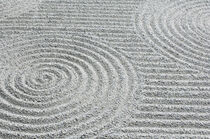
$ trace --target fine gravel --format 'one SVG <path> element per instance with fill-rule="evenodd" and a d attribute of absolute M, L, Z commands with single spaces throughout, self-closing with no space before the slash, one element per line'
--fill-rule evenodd
<path fill-rule="evenodd" d="M 57 139 L 64 138 L 71 139 L 84 138 L 149 139 L 210 139 L 210 0 L 0 0 L 0 139 Z"/>

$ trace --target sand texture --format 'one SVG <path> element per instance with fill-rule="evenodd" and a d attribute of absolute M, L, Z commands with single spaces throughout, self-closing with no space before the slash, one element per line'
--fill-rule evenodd
<path fill-rule="evenodd" d="M 210 0 L 0 0 L 0 139 L 58 139 L 62 138 L 73 139 L 81 138 L 138 139 L 210 139 Z"/>

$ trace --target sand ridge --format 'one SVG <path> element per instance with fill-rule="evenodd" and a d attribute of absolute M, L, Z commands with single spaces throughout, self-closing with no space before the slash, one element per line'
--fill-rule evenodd
<path fill-rule="evenodd" d="M 11 8 L 6 8 L 9 12 L 1 12 L 7 16 L 0 19 L 0 107 L 0 138 L 132 138 L 209 138 L 210 100 L 209 49 L 209 0 L 186 0 L 168 1 L 158 0 L 153 1 L 145 0 L 138 1 L 116 0 L 69 0 L 43 0 L 32 6 L 26 0 L 19 5 L 29 8 L 25 10 L 18 9 L 21 12 L 13 12 Z M 0 7 L 9 7 L 9 1 L 0 1 Z"/>
<path fill-rule="evenodd" d="M 2 129 L 8 129 L 14 132 L 20 130 L 27 132 L 36 132 L 40 134 L 36 135 L 28 135 L 23 133 L 19 136 L 24 138 L 41 137 L 56 137 L 58 138 L 67 136 L 82 135 L 90 137 L 98 134 L 108 127 L 112 128 L 122 115 L 119 115 L 121 112 L 128 95 L 134 91 L 136 86 L 136 74 L 130 63 L 121 55 L 115 50 L 87 36 L 79 35 L 72 35 L 67 37 L 63 35 L 46 34 L 46 35 L 31 36 L 23 42 L 16 41 L 15 44 L 8 45 L 4 54 L 9 57 L 10 61 L 7 71 L 4 72 L 4 78 L 1 79 L 1 94 L 3 101 L 5 101 L 3 110 L 1 112 L 1 125 Z M 18 135 L 11 132 L 9 136 L 14 137 Z"/>
<path fill-rule="evenodd" d="M 209 59 L 210 58 L 209 51 L 210 40 L 209 35 L 209 30 L 206 25 L 209 19 L 209 9 L 210 1 L 190 1 L 186 0 L 182 1 L 163 1 L 159 0 L 153 2 L 149 1 L 147 2 L 143 2 L 139 9 L 138 13 L 136 15 L 136 28 L 140 35 L 145 37 L 148 41 L 168 57 L 172 58 L 179 62 L 189 66 L 209 73 L 210 62 Z"/>

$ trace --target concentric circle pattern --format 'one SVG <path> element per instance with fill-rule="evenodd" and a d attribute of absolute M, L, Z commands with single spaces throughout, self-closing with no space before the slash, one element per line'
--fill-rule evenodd
<path fill-rule="evenodd" d="M 51 35 L 47 35 L 31 36 L 26 39 L 21 39 L 13 41 L 14 43 L 8 45 L 1 53 L 1 58 L 6 56 L 5 60 L 11 61 L 7 65 L 4 71 L 4 76 L 1 75 L 0 86 L 0 100 L 1 104 L 0 130 L 0 134 L 2 137 L 41 138 L 60 138 L 69 136 L 74 137 L 89 137 L 97 135 L 107 129 L 120 123 L 115 122 L 121 117 L 124 105 L 129 93 L 135 91 L 136 81 L 136 75 L 133 68 L 126 58 L 113 49 L 98 41 L 98 39 L 82 35 Z"/>
<path fill-rule="evenodd" d="M 0 20 L 8 17 L 15 17 L 23 13 L 33 9 L 34 8 L 38 5 L 41 0 L 0 0 Z"/>
<path fill-rule="evenodd" d="M 163 54 L 183 64 L 187 65 L 192 68 L 209 73 L 210 71 L 210 0 L 175 0 L 177 1 L 169 0 L 156 0 L 154 1 L 150 1 L 142 2 L 138 12 L 135 17 L 135 24 L 138 34 L 150 43 Z"/>

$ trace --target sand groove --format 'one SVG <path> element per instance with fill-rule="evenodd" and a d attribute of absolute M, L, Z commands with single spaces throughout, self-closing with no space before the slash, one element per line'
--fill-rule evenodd
<path fill-rule="evenodd" d="M 20 137 L 63 137 L 71 135 L 84 136 L 93 136 L 97 135 L 105 129 L 113 126 L 120 122 L 115 118 L 120 118 L 124 103 L 128 95 L 134 91 L 136 82 L 135 72 L 133 68 L 126 58 L 119 54 L 118 52 L 93 38 L 81 35 L 70 35 L 67 37 L 63 35 L 48 35 L 31 36 L 23 41 L 17 41 L 13 44 L 9 45 L 1 55 L 6 55 L 11 62 L 7 65 L 7 71 L 4 72 L 5 76 L 1 80 L 1 91 L 0 89 L 1 102 L 0 132 L 1 137 L 15 137 L 18 133 Z"/>
<path fill-rule="evenodd" d="M 210 40 L 209 35 L 210 31 L 208 25 L 209 18 L 210 12 L 210 1 L 206 0 L 202 0 L 198 1 L 194 0 L 174 1 L 166 0 L 168 1 L 157 0 L 153 2 L 147 1 L 142 2 L 138 11 L 135 17 L 135 21 L 136 29 L 140 36 L 146 39 L 150 43 L 157 49 L 161 51 L 166 56 L 176 60 L 189 66 L 209 73 L 210 69 L 210 54 L 209 56 L 210 48 Z"/>
<path fill-rule="evenodd" d="M 86 90 L 93 88 L 97 88 L 97 83 L 93 85 L 93 82 L 82 82 L 83 77 L 95 77 L 97 72 L 98 77 L 109 77 L 106 73 L 102 76 L 101 73 L 110 67 L 104 62 L 101 64 L 90 62 L 99 59 L 94 55 L 90 55 L 94 50 L 86 51 L 86 47 L 80 51 L 80 47 L 73 51 L 66 51 L 66 43 L 56 48 L 52 46 L 43 49 L 44 44 L 60 44 L 60 42 L 51 42 L 52 38 L 46 42 L 36 36 L 40 42 L 33 37 L 19 41 L 15 39 L 14 43 L 9 43 L 9 46 L 20 42 L 17 46 L 24 46 L 9 52 L 15 52 L 14 56 L 10 55 L 5 51 L 4 59 L 0 59 L 1 66 L 7 63 L 12 59 L 19 57 L 16 62 L 11 62 L 9 67 L 21 64 L 17 71 L 24 68 L 26 72 L 14 73 L 11 68 L 1 68 L 0 73 L 3 78 L 4 70 L 9 69 L 11 70 L 4 73 L 13 73 L 2 81 L 6 84 L 1 85 L 4 92 L 0 91 L 1 96 L 0 115 L 1 123 L 0 133 L 3 138 L 22 138 L 35 137 L 44 138 L 49 137 L 54 138 L 66 136 L 69 138 L 79 138 L 84 133 L 90 137 L 94 134 L 99 138 L 174 138 L 209 138 L 210 90 L 210 77 L 208 73 L 209 51 L 209 0 L 179 0 L 175 1 L 151 0 L 96 0 L 43 0 L 38 9 L 22 14 L 17 17 L 9 18 L 0 21 L 0 38 L 7 40 L 7 36 L 14 35 L 20 35 L 28 33 L 35 34 L 57 34 L 61 33 L 66 34 L 60 36 L 68 36 L 67 32 L 82 34 L 85 32 L 89 35 L 97 36 L 100 40 L 96 39 L 96 46 L 109 51 L 110 47 L 114 47 L 117 52 L 126 56 L 135 68 L 138 79 L 138 85 L 139 89 L 134 93 L 128 93 L 132 96 L 126 102 L 127 111 L 125 117 L 119 118 L 121 122 L 120 126 L 110 130 L 108 126 L 117 124 L 118 120 L 114 121 L 115 116 L 103 117 L 103 111 L 118 105 L 110 105 L 106 108 L 99 110 L 92 107 L 97 101 L 92 105 L 82 108 L 82 104 L 78 106 L 77 103 L 80 99 L 77 94 L 72 94 L 72 101 L 63 105 L 58 98 L 67 96 L 64 90 L 57 94 L 54 90 L 58 90 L 67 84 L 69 78 L 78 83 L 78 87 L 86 83 Z M 147 14 L 144 18 L 148 19 L 145 24 L 143 29 L 141 19 L 143 19 L 141 12 L 138 8 L 143 6 Z M 34 74 L 30 74 L 30 69 L 27 65 L 34 65 L 37 70 L 44 71 Z M 83 43 L 88 44 L 93 38 L 77 36 L 84 39 Z M 110 44 L 109 48 L 106 48 L 106 44 L 98 45 L 101 40 L 104 40 Z M 100 119 L 108 127 L 106 128 L 100 127 Z M 110 120 L 105 121 L 110 117 L 115 123 L 109 124 Z M 155 8 L 157 11 L 154 17 L 151 16 Z M 101 59 L 110 61 L 109 56 Z M 102 70 L 96 65 L 107 67 Z M 42 44 L 38 48 L 33 44 Z M 73 61 L 68 61 L 70 54 Z M 26 50 L 26 53 L 21 52 L 22 48 Z M 162 14 L 159 5 L 165 13 Z M 97 132 L 103 131 L 102 134 L 97 134 Z M 114 110 L 115 115 L 120 114 Z M 62 37 L 68 40 L 70 37 Z M 48 89 L 53 92 L 44 91 Z M 104 82 L 101 82 L 99 89 Z M 154 39 L 150 38 L 150 33 Z M 4 52 L 0 48 L 0 53 Z M 98 48 L 96 53 L 100 53 Z M 125 68 L 129 73 L 129 68 Z M 58 82 L 58 86 L 53 86 Z M 100 131 L 96 130 L 99 126 Z M 181 56 L 176 55 L 179 52 Z M 104 57 L 99 54 L 98 57 Z M 113 70 L 107 70 L 108 73 Z M 127 77 L 121 80 L 127 80 Z M 133 15 L 137 18 L 134 20 Z"/>

